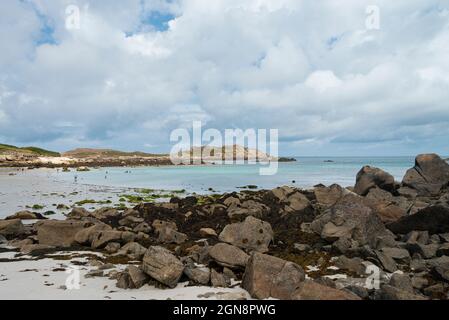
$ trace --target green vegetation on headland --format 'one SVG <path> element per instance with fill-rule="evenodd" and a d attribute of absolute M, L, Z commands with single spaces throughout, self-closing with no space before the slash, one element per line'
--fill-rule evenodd
<path fill-rule="evenodd" d="M 41 148 L 33 147 L 18 147 L 11 145 L 4 144 L 0 144 L 0 154 L 13 152 L 14 153 L 23 153 L 40 156 L 59 157 L 60 153 L 47 150 Z"/>
<path fill-rule="evenodd" d="M 98 149 L 82 148 L 77 149 L 65 152 L 63 155 L 64 156 L 75 158 L 105 157 L 115 158 L 116 157 L 158 157 L 169 156 L 166 154 L 152 154 L 141 152 L 135 151 L 137 152 L 127 152 L 109 149 Z"/>

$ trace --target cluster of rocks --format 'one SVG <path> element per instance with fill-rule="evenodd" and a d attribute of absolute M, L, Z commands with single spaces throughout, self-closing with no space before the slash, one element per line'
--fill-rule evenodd
<path fill-rule="evenodd" d="M 365 167 L 358 173 L 354 187 L 344 188 L 338 185 L 326 186 L 318 185 L 311 190 L 282 187 L 273 190 L 249 191 L 206 197 L 172 198 L 169 203 L 141 204 L 132 209 L 121 211 L 111 208 L 103 208 L 92 212 L 76 207 L 64 221 L 42 220 L 32 225 L 24 225 L 20 220 L 40 218 L 28 212 L 22 212 L 0 222 L 0 235 L 24 254 L 38 255 L 51 250 L 67 249 L 100 251 L 113 263 L 128 264 L 127 270 L 110 272 L 106 275 L 116 280 L 118 288 L 135 289 L 147 284 L 173 288 L 179 283 L 189 281 L 191 285 L 222 287 L 242 286 L 253 297 L 259 299 L 269 298 L 303 300 L 418 299 L 449 299 L 449 165 L 437 155 L 421 155 L 416 158 L 416 166 L 407 172 L 402 182 L 398 182 L 389 174 L 378 168 Z M 103 264 L 92 276 L 105 276 Z"/>

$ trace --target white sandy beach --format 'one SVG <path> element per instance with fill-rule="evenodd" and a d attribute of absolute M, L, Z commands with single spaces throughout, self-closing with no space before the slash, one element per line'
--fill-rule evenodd
<path fill-rule="evenodd" d="M 185 300 L 210 299 L 214 300 L 249 299 L 248 293 L 239 287 L 228 289 L 204 287 L 186 287 L 187 283 L 180 284 L 174 289 L 159 289 L 147 285 L 137 290 L 125 290 L 115 287 L 116 280 L 110 280 L 106 277 L 88 278 L 84 277 L 88 272 L 97 268 L 88 265 L 79 267 L 80 275 L 80 289 L 65 289 L 67 279 L 71 274 L 65 271 L 78 262 L 86 262 L 86 258 L 75 258 L 69 261 L 52 259 L 32 260 L 32 257 L 26 256 L 20 258 L 31 259 L 14 262 L 0 262 L 0 300 L 9 300 L 21 299 L 28 300 L 155 300 Z M 15 253 L 8 252 L 0 254 L 0 259 L 14 259 Z M 125 266 L 117 265 L 116 270 L 122 270 Z"/>
<path fill-rule="evenodd" d="M 88 199 L 93 199 L 97 201 L 117 200 L 119 195 L 130 190 L 126 188 L 108 187 L 88 185 L 72 182 L 64 182 L 57 179 L 58 175 L 67 174 L 55 169 L 43 169 L 27 170 L 23 171 L 19 169 L 0 168 L 0 219 L 4 218 L 18 211 L 25 210 L 29 210 L 34 205 L 45 206 L 40 210 L 33 210 L 38 212 L 53 211 L 57 214 L 51 216 L 50 219 L 64 219 L 63 214 L 64 210 L 57 210 L 57 205 L 61 204 L 71 207 L 74 203 Z M 89 204 L 86 208 L 96 207 L 96 204 Z"/>

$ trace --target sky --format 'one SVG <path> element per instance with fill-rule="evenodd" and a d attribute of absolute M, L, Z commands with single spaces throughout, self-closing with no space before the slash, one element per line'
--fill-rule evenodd
<path fill-rule="evenodd" d="M 110 148 L 151 152 L 168 152 L 173 145 L 169 138 L 174 129 L 192 127 L 192 121 L 201 121 L 205 129 L 278 129 L 280 154 L 304 156 L 376 156 L 409 155 L 433 152 L 449 156 L 449 2 L 433 0 L 168 0 L 94 0 L 1 0 L 0 9 L 0 142 L 23 146 L 34 145 L 62 152 L 77 147 Z M 79 20 L 72 9 L 79 8 Z"/>

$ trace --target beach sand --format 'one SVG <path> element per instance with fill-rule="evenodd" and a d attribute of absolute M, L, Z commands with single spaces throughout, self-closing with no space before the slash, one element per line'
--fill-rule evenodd
<path fill-rule="evenodd" d="M 0 300 L 7 300 L 21 299 L 26 300 L 153 300 L 195 300 L 202 299 L 221 300 L 250 298 L 247 292 L 239 287 L 227 289 L 206 287 L 186 287 L 187 283 L 180 284 L 174 289 L 160 289 L 147 285 L 137 290 L 125 290 L 115 287 L 116 280 L 111 280 L 106 277 L 88 278 L 83 277 L 90 271 L 98 269 L 88 265 L 79 267 L 79 289 L 65 289 L 66 281 L 73 273 L 66 272 L 77 264 L 87 262 L 86 258 L 76 258 L 69 260 L 44 259 L 36 260 L 29 256 L 22 256 L 19 260 L 11 262 L 0 262 Z M 0 253 L 0 259 L 14 259 L 16 253 L 12 252 Z M 67 253 L 62 252 L 54 255 L 73 255 L 75 252 Z M 116 265 L 115 270 L 125 269 L 123 265 Z M 83 253 L 92 255 L 96 253 L 88 252 Z M 77 253 L 82 255 L 83 251 Z"/>
<path fill-rule="evenodd" d="M 29 210 L 42 213 L 48 211 L 53 211 L 57 214 L 48 217 L 52 219 L 65 219 L 63 213 L 68 213 L 70 209 L 58 210 L 57 206 L 61 204 L 71 208 L 76 202 L 91 199 L 98 201 L 112 201 L 116 203 L 120 194 L 127 193 L 132 189 L 126 188 L 109 187 L 88 185 L 72 182 L 65 182 L 58 178 L 58 175 L 69 174 L 76 175 L 73 173 L 64 173 L 55 169 L 44 169 L 24 170 L 18 169 L 0 168 L 0 220 L 22 210 Z M 89 204 L 82 207 L 89 209 L 105 206 L 104 204 Z M 31 209 L 35 205 L 44 206 L 44 208 L 37 210 Z"/>
<path fill-rule="evenodd" d="M 0 256 L 0 299 L 5 300 L 11 299 L 72 300 L 82 299 L 89 300 L 148 300 L 152 299 L 161 300 L 219 299 L 221 300 L 249 298 L 248 292 L 240 288 L 224 289 L 216 289 L 209 287 L 186 287 L 187 283 L 179 284 L 177 288 L 163 290 L 147 285 L 138 290 L 125 290 L 115 287 L 117 280 L 111 280 L 106 277 L 90 278 L 84 278 L 84 275 L 97 268 L 88 264 L 80 267 L 80 289 L 68 290 L 62 289 L 69 275 L 63 270 L 87 261 L 86 258 L 75 258 L 71 260 L 47 258 L 39 259 L 29 256 L 21 256 L 14 252 L 2 252 Z M 0 168 L 0 220 L 21 210 L 29 210 L 37 212 L 53 211 L 57 213 L 48 217 L 50 219 L 65 219 L 63 213 L 67 213 L 72 209 L 57 210 L 55 205 L 63 204 L 71 208 L 76 202 L 88 199 L 94 199 L 98 201 L 113 201 L 112 205 L 118 202 L 120 194 L 132 192 L 132 189 L 86 185 L 66 182 L 57 179 L 59 174 L 68 174 L 52 169 L 42 169 L 28 170 Z M 82 207 L 89 209 L 106 206 L 104 204 L 89 204 Z M 36 204 L 44 206 L 40 211 L 29 208 Z M 90 252 L 80 252 L 80 256 L 98 254 Z M 120 265 L 115 265 L 115 270 L 123 270 L 126 266 Z M 56 255 L 73 255 L 73 252 L 61 252 Z M 24 221 L 25 225 L 36 221 Z M 5 250 L 5 246 L 0 245 L 0 249 Z"/>

